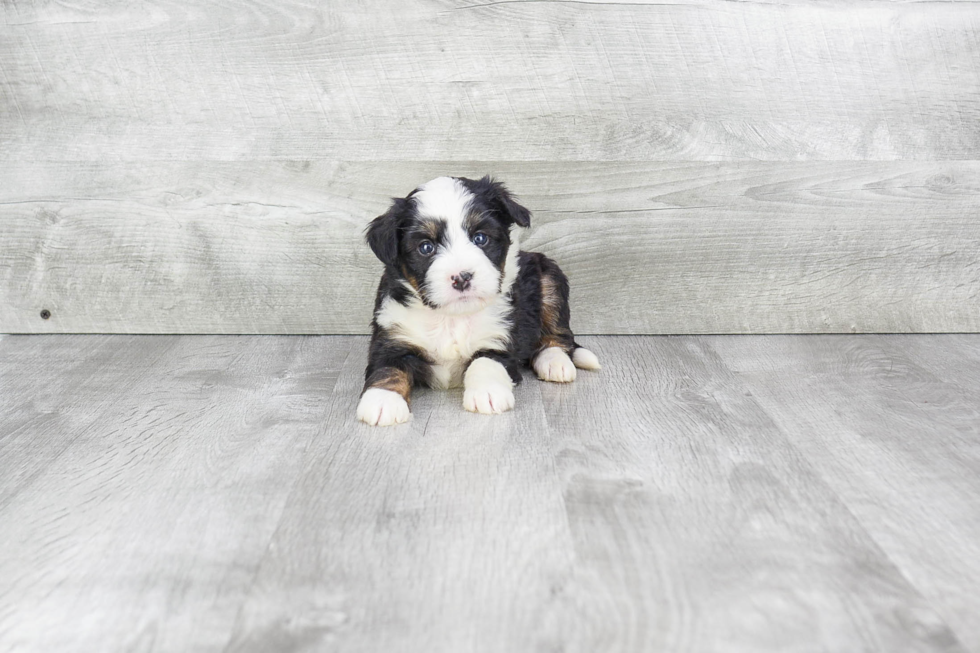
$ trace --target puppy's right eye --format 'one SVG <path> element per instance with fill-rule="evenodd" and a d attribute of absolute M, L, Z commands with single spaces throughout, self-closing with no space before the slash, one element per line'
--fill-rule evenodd
<path fill-rule="evenodd" d="M 434 244 L 430 241 L 425 240 L 421 242 L 418 246 L 418 252 L 424 256 L 428 256 L 432 254 L 435 250 Z"/>

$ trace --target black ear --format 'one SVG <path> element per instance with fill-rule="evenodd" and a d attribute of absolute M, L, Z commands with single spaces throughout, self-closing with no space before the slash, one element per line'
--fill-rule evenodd
<path fill-rule="evenodd" d="M 494 180 L 488 175 L 473 183 L 478 193 L 485 193 L 496 205 L 502 216 L 522 227 L 526 228 L 530 226 L 531 212 L 515 200 L 503 183 Z"/>
<path fill-rule="evenodd" d="M 399 240 L 399 231 L 404 213 L 407 207 L 407 199 L 395 199 L 387 212 L 371 221 L 366 230 L 366 240 L 378 259 L 382 261 L 386 266 L 393 265 L 398 254 Z"/>

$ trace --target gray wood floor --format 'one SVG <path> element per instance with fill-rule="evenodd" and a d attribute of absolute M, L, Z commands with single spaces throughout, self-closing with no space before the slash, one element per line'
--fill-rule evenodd
<path fill-rule="evenodd" d="M 980 335 L 596 337 L 584 339 L 605 366 L 565 387 L 528 379 L 517 391 L 517 410 L 494 418 L 463 413 L 460 392 L 419 392 L 409 425 L 373 430 L 352 420 L 368 342 L 362 337 L 102 336 L 0 336 L 0 651 L 842 651 L 980 651 Z"/>

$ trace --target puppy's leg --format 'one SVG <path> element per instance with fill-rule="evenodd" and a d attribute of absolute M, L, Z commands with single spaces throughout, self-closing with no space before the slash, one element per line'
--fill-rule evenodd
<path fill-rule="evenodd" d="M 573 382 L 577 376 L 576 367 L 595 370 L 600 368 L 598 359 L 592 352 L 578 346 L 570 328 L 569 288 L 567 279 L 558 266 L 551 260 L 543 257 L 541 264 L 541 328 L 542 336 L 536 353 L 532 358 L 532 365 L 538 377 L 543 380 L 555 382 Z"/>
<path fill-rule="evenodd" d="M 411 388 L 411 382 L 407 371 L 396 367 L 384 367 L 374 371 L 368 375 L 356 412 L 357 419 L 373 426 L 386 426 L 407 422 L 410 417 L 409 401 Z"/>
<path fill-rule="evenodd" d="M 464 394 L 463 405 L 466 410 L 485 414 L 500 413 L 513 409 L 515 403 L 513 388 L 519 378 L 516 364 L 509 360 L 506 355 L 496 352 L 478 352 L 476 356 L 469 364 L 464 376 Z"/>
<path fill-rule="evenodd" d="M 358 419 L 372 426 L 385 426 L 406 422 L 410 417 L 409 403 L 413 384 L 427 382 L 430 366 L 419 351 L 390 338 L 384 330 L 377 329 L 372 338 L 369 351 L 369 360 L 365 375 L 365 383 L 356 413 Z"/>

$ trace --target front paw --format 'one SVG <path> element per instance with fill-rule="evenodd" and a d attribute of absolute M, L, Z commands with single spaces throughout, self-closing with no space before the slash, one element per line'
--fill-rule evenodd
<path fill-rule="evenodd" d="M 548 347 L 538 354 L 533 363 L 533 367 L 538 377 L 542 380 L 561 383 L 573 382 L 576 378 L 576 368 L 572 360 L 560 347 Z"/>
<path fill-rule="evenodd" d="M 513 391 L 513 384 L 506 369 L 502 364 L 487 357 L 480 357 L 471 362 L 464 377 L 464 388 L 463 407 L 468 411 L 486 414 L 500 413 L 513 409 L 515 402 Z"/>
<path fill-rule="evenodd" d="M 485 414 L 496 414 L 511 410 L 515 404 L 515 398 L 511 388 L 503 385 L 487 385 L 482 387 L 468 388 L 464 390 L 463 406 L 467 411 Z"/>
<path fill-rule="evenodd" d="M 411 415 L 407 402 L 401 395 L 393 391 L 379 388 L 369 388 L 362 395 L 356 411 L 357 419 L 373 426 L 387 426 L 407 422 Z"/>

